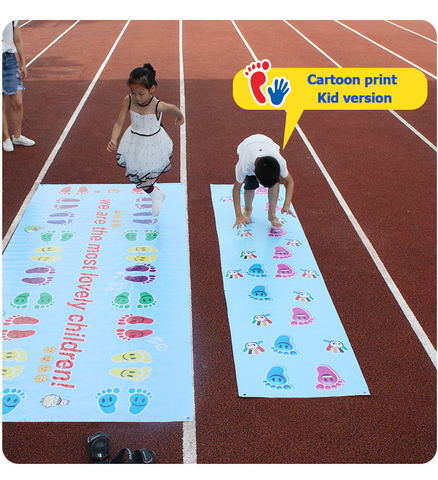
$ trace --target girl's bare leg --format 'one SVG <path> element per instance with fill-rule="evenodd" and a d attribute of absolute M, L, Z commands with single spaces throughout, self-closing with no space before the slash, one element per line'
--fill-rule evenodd
<path fill-rule="evenodd" d="M 151 180 L 147 180 L 138 187 L 141 188 L 146 192 L 151 186 L 154 186 L 153 192 L 149 193 L 152 201 L 152 216 L 158 216 L 161 210 L 161 206 L 166 196 L 163 192 L 156 187 L 156 182 L 154 185 L 154 179 L 149 179 Z"/>

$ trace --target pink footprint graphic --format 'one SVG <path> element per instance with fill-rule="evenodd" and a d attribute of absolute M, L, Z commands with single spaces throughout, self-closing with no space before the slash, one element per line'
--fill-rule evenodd
<path fill-rule="evenodd" d="M 293 269 L 293 268 L 286 264 L 281 263 L 277 265 L 277 269 L 276 278 L 288 278 L 293 277 L 298 275 Z"/>
<path fill-rule="evenodd" d="M 287 232 L 281 227 L 279 227 L 271 226 L 268 235 L 270 237 L 278 237 L 286 235 Z"/>
<path fill-rule="evenodd" d="M 118 322 L 119 325 L 124 325 L 128 323 L 131 324 L 151 324 L 155 321 L 152 319 L 147 317 L 132 315 L 131 313 L 120 318 Z"/>
<path fill-rule="evenodd" d="M 270 60 L 266 60 L 258 61 L 254 62 L 247 66 L 245 72 L 244 70 L 244 75 L 248 77 L 250 90 L 254 99 L 258 104 L 263 105 L 267 104 L 267 98 L 263 91 L 262 92 L 262 87 L 268 82 L 268 77 L 266 72 L 270 70 L 271 66 Z"/>
<path fill-rule="evenodd" d="M 34 335 L 36 332 L 32 330 L 12 330 L 10 331 L 6 330 L 2 330 L 2 336 L 3 340 L 8 341 L 20 339 Z"/>
<path fill-rule="evenodd" d="M 341 379 L 337 373 L 330 367 L 326 365 L 320 365 L 316 368 L 317 374 L 318 372 L 317 379 L 318 383 L 316 384 L 315 388 L 319 390 L 334 390 L 340 388 L 344 385 L 345 381 Z"/>
<path fill-rule="evenodd" d="M 31 324 L 35 324 L 39 323 L 39 320 L 33 317 L 24 316 L 14 315 L 5 320 L 3 324 L 4 326 L 8 326 L 12 324 L 17 325 Z"/>

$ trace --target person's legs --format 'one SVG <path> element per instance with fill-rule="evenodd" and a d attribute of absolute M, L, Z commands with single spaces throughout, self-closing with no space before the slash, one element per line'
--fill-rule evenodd
<path fill-rule="evenodd" d="M 3 141 L 7 140 L 9 137 L 9 133 L 7 120 L 6 111 L 6 104 L 8 95 L 4 92 L 2 93 L 3 97 L 2 118 L 2 131 Z"/>
<path fill-rule="evenodd" d="M 252 206 L 255 193 L 255 191 L 259 186 L 257 178 L 253 175 L 245 177 L 244 192 L 244 202 L 245 202 L 243 214 L 246 219 L 247 219 L 249 224 L 251 219 L 251 215 L 253 208 Z"/>
<path fill-rule="evenodd" d="M 11 118 L 13 135 L 17 139 L 21 137 L 21 130 L 23 115 L 23 111 L 22 92 L 20 89 L 16 95 L 10 95 L 11 113 Z"/>
<path fill-rule="evenodd" d="M 276 215 L 276 210 L 279 193 L 279 183 L 268 189 L 268 200 L 269 204 L 268 211 L 268 218 L 272 225 L 276 227 L 281 227 L 281 223 L 278 219 Z"/>
<path fill-rule="evenodd" d="M 145 192 L 150 195 L 152 202 L 152 216 L 158 216 L 161 210 L 161 206 L 166 196 L 163 192 L 156 187 L 155 179 L 147 179 L 139 185 L 137 185 L 138 188 L 142 188 Z"/>
<path fill-rule="evenodd" d="M 13 132 L 12 139 L 12 143 L 15 145 L 32 146 L 36 143 L 34 141 L 23 136 L 22 137 L 21 131 L 23 116 L 23 109 L 22 92 L 20 89 L 17 94 L 10 95 L 11 113 L 12 128 Z"/>
<path fill-rule="evenodd" d="M 255 191 L 256 190 L 250 190 L 244 189 L 244 200 L 245 204 L 244 205 L 243 216 L 250 222 L 251 218 L 251 214 L 253 209 L 252 205 L 254 197 Z"/>

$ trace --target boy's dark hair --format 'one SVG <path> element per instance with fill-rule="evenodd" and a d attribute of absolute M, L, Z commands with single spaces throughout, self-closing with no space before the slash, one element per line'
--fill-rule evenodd
<path fill-rule="evenodd" d="M 138 84 L 144 87 L 149 90 L 151 89 L 153 85 L 157 86 L 157 83 L 155 79 L 155 71 L 151 65 L 151 64 L 147 63 L 142 67 L 135 68 L 130 74 L 130 76 L 127 82 L 128 85 L 134 84 Z"/>
<path fill-rule="evenodd" d="M 255 165 L 255 170 L 254 170 L 257 180 L 266 188 L 270 188 L 274 186 L 279 180 L 280 171 L 280 167 L 278 161 L 274 157 L 270 156 L 264 156 L 259 158 Z"/>

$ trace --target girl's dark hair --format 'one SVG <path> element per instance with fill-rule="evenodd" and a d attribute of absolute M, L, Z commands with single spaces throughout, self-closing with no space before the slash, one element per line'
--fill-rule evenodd
<path fill-rule="evenodd" d="M 135 68 L 130 74 L 129 78 L 127 82 L 128 85 L 134 84 L 138 84 L 144 87 L 149 90 L 154 86 L 157 86 L 157 83 L 155 79 L 155 71 L 151 65 L 151 64 L 147 63 L 142 67 Z"/>

